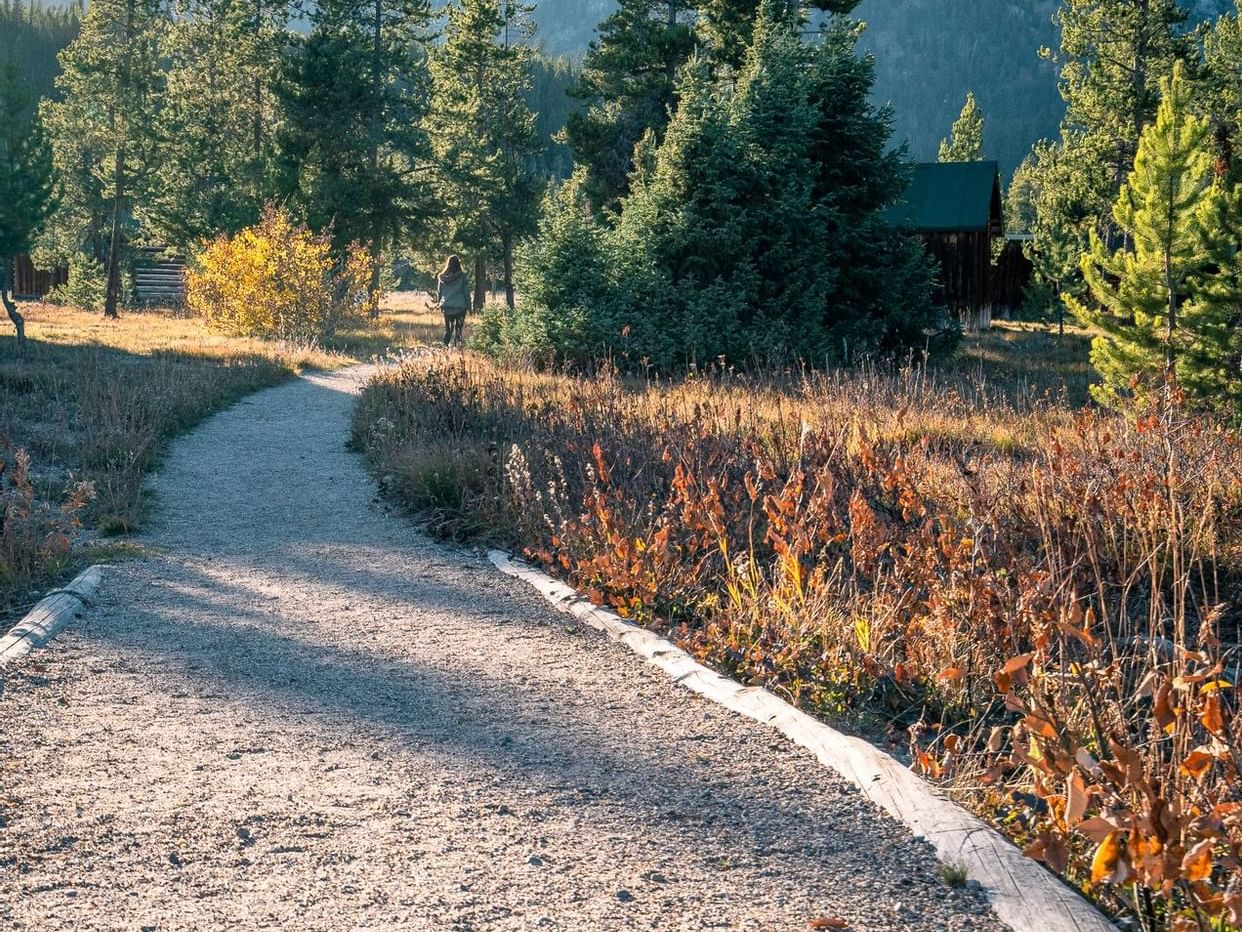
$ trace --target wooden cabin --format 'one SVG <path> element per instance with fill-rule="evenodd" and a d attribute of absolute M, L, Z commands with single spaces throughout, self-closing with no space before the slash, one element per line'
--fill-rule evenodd
<path fill-rule="evenodd" d="M 67 269 L 62 268 L 50 271 L 37 269 L 29 255 L 21 254 L 16 257 L 13 273 L 12 292 L 16 297 L 28 300 L 44 298 L 53 288 L 66 284 L 68 277 Z"/>
<path fill-rule="evenodd" d="M 999 168 L 995 161 L 949 163 L 919 163 L 903 201 L 887 214 L 892 224 L 919 234 L 929 254 L 936 259 L 940 269 L 937 297 L 951 312 L 958 315 L 965 329 L 976 330 L 989 328 L 996 303 L 997 282 L 992 260 L 993 242 L 1004 234 Z"/>

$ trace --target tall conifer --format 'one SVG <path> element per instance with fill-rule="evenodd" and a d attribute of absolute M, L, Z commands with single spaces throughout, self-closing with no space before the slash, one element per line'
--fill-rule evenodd
<path fill-rule="evenodd" d="M 372 292 L 379 290 L 380 255 L 404 237 L 415 235 L 432 210 L 433 193 L 429 177 L 430 147 L 424 124 L 430 100 L 430 78 L 427 65 L 431 11 L 427 0 L 319 0 L 311 13 L 312 31 L 292 47 L 280 95 L 284 121 L 279 134 L 282 188 L 315 230 L 331 229 L 338 255 L 352 242 L 370 245 L 373 262 Z"/>
<path fill-rule="evenodd" d="M 19 348 L 26 342 L 24 321 L 11 294 L 14 267 L 17 255 L 30 250 L 33 238 L 51 208 L 53 192 L 52 155 L 33 104 L 34 96 L 29 86 L 20 80 L 15 62 L 11 59 L 0 63 L 0 301 L 16 330 Z"/>
<path fill-rule="evenodd" d="M 660 140 L 676 105 L 677 70 L 687 61 L 695 45 L 694 21 L 696 0 L 621 0 L 619 8 L 601 23 L 583 63 L 582 75 L 573 93 L 583 104 L 583 108 L 569 117 L 565 135 L 573 149 L 576 163 L 586 168 L 585 189 L 598 208 L 614 207 L 627 190 L 635 146 L 649 129 Z"/>
<path fill-rule="evenodd" d="M 984 118 L 972 91 L 967 97 L 959 118 L 953 125 L 949 137 L 941 141 L 938 158 L 939 162 L 969 162 L 982 160 L 983 156 Z"/>
<path fill-rule="evenodd" d="M 258 221 L 264 202 L 271 197 L 275 137 L 280 119 L 274 95 L 285 37 L 287 5 L 271 0 L 191 0 L 171 29 L 165 49 L 168 66 L 166 105 L 161 123 L 161 155 L 157 178 L 144 211 L 162 241 L 182 248 L 219 233 L 233 233 Z"/>
<path fill-rule="evenodd" d="M 62 99 L 46 107 L 46 120 L 65 190 L 60 207 L 74 231 L 75 249 L 92 237 L 102 241 L 106 275 L 104 314 L 109 318 L 118 316 L 127 233 L 134 221 L 134 206 L 153 170 L 152 158 L 156 153 L 156 126 L 164 85 L 160 60 L 161 44 L 170 19 L 163 0 L 93 0 L 86 12 L 79 37 L 60 54 L 62 72 L 56 83 Z"/>
<path fill-rule="evenodd" d="M 1113 218 L 1127 245 L 1113 251 L 1098 232 L 1091 232 L 1092 250 L 1083 258 L 1082 267 L 1092 301 L 1068 301 L 1078 319 L 1098 334 L 1093 343 L 1092 360 L 1103 381 L 1092 392 L 1101 403 L 1121 407 L 1136 398 L 1130 388 L 1133 378 L 1141 381 L 1136 399 L 1143 400 L 1168 377 L 1193 386 L 1199 379 L 1219 307 L 1201 299 L 1196 281 L 1211 277 L 1212 241 L 1224 196 L 1215 180 L 1208 121 L 1191 113 L 1191 90 L 1179 63 L 1172 78 L 1164 83 L 1164 98 L 1155 123 L 1142 133 L 1134 166 L 1115 203 Z"/>
<path fill-rule="evenodd" d="M 533 170 L 543 149 L 526 96 L 530 87 L 530 49 L 524 42 L 530 35 L 529 7 L 514 0 L 458 0 L 448 6 L 445 39 L 432 58 L 436 98 L 428 121 L 443 182 L 440 193 L 449 216 L 450 239 L 475 257 L 475 302 L 482 305 L 485 285 L 484 259 L 494 255 L 501 260 L 507 303 L 514 306 L 514 259 L 519 241 L 536 230 L 543 185 Z"/>

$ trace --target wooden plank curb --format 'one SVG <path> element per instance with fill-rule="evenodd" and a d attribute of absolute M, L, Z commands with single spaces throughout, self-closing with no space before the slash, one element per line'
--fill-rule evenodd
<path fill-rule="evenodd" d="M 102 566 L 92 566 L 79 575 L 64 588 L 48 594 L 15 626 L 0 641 L 0 669 L 7 667 L 33 650 L 48 643 L 66 623 L 79 615 L 95 595 L 102 580 L 103 570 Z"/>
<path fill-rule="evenodd" d="M 853 782 L 867 797 L 932 845 L 943 862 L 965 866 L 969 877 L 982 885 L 996 915 L 1016 932 L 1116 932 L 1116 927 L 1089 903 L 1035 861 L 1027 858 L 997 831 L 949 799 L 889 755 L 865 741 L 844 734 L 815 719 L 764 689 L 744 686 L 701 665 L 674 644 L 591 603 L 568 586 L 496 549 L 488 557 L 501 572 L 527 582 L 553 605 L 625 645 L 652 664 L 667 672 L 677 683 L 737 713 L 774 728 L 796 744 L 813 752 L 821 763 Z"/>

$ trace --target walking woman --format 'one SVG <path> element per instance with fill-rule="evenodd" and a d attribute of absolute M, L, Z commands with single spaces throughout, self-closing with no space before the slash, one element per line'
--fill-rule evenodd
<path fill-rule="evenodd" d="M 450 255 L 438 277 L 437 305 L 443 312 L 445 324 L 444 345 L 463 343 L 463 332 L 465 320 L 472 304 L 471 290 L 460 259 L 457 255 Z"/>

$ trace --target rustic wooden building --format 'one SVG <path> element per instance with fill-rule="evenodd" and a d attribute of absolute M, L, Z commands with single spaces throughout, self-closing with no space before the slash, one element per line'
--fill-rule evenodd
<path fill-rule="evenodd" d="M 62 268 L 50 271 L 37 269 L 29 255 L 21 254 L 16 257 L 12 290 L 15 296 L 29 300 L 43 298 L 54 288 L 67 282 L 67 270 Z"/>
<path fill-rule="evenodd" d="M 989 327 L 996 304 L 997 281 L 992 259 L 993 242 L 1004 235 L 1001 188 L 997 162 L 923 163 L 917 165 L 903 202 L 889 211 L 889 219 L 893 224 L 917 233 L 939 265 L 938 300 L 961 318 L 966 329 L 983 329 Z"/>

